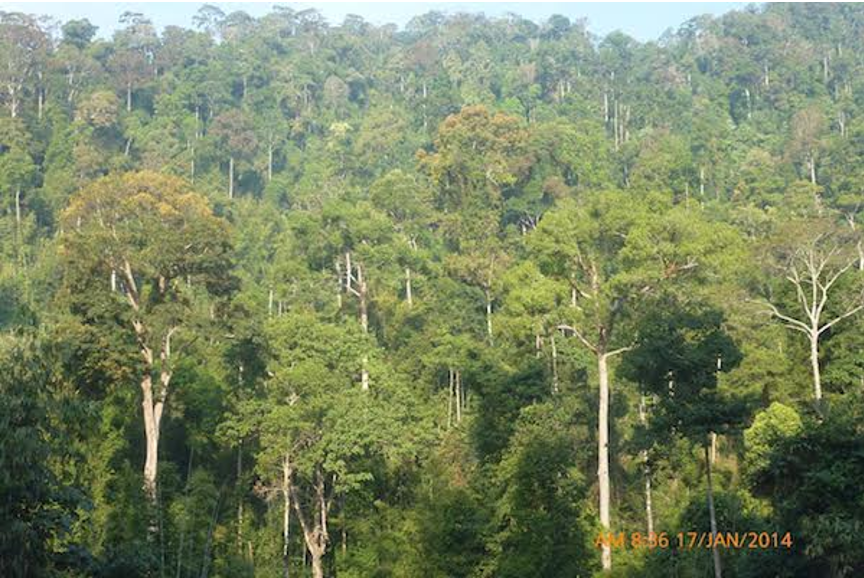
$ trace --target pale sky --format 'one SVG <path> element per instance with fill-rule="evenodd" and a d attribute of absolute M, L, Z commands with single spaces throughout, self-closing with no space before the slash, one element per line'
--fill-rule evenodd
<path fill-rule="evenodd" d="M 338 2 L 328 3 L 296 2 L 262 3 L 214 2 L 226 13 L 241 9 L 253 16 L 260 16 L 269 12 L 274 4 L 288 5 L 296 9 L 317 8 L 330 23 L 340 23 L 346 14 L 359 14 L 372 24 L 394 23 L 402 27 L 414 16 L 435 10 L 447 13 L 460 12 L 483 12 L 491 17 L 513 12 L 539 23 L 554 14 L 561 14 L 573 20 L 583 17 L 587 18 L 590 31 L 601 36 L 618 29 L 642 41 L 657 39 L 666 29 L 675 28 L 692 17 L 704 14 L 719 15 L 729 11 L 746 7 L 748 2 L 663 3 L 604 3 L 488 2 L 424 2 L 410 3 Z M 192 28 L 192 18 L 203 3 L 169 2 L 160 3 L 130 2 L 102 3 L 72 2 L 0 2 L 0 10 L 51 16 L 62 21 L 73 19 L 86 18 L 99 27 L 99 36 L 108 37 L 118 26 L 119 17 L 124 11 L 142 12 L 160 29 L 169 24 Z"/>

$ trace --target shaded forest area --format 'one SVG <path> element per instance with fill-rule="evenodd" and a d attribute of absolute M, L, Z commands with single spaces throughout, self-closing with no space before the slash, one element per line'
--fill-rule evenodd
<path fill-rule="evenodd" d="M 428 13 L 400 29 L 352 17 L 328 24 L 316 11 L 278 8 L 258 19 L 205 4 L 190 29 L 168 26 L 159 35 L 145 14 L 126 13 L 111 40 L 99 39 L 92 24 L 0 12 L 0 575 L 7 577 L 356 577 L 501 578 L 602 576 L 851 577 L 864 575 L 864 236 L 864 6 L 847 4 L 773 4 L 690 21 L 654 42 L 641 43 L 618 32 L 599 39 L 581 22 Z M 793 541 L 764 548 L 679 548 L 677 532 L 777 532 Z M 668 535 L 668 547 L 631 547 L 634 533 Z M 596 540 L 611 533 L 627 535 L 626 548 Z"/>

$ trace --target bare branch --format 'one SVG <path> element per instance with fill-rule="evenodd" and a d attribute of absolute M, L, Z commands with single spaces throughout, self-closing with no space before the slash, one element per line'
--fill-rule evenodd
<path fill-rule="evenodd" d="M 574 327 L 562 324 L 557 326 L 558 330 L 572 331 L 587 348 L 592 352 L 597 353 L 597 349 L 595 345 L 591 344 L 582 334 L 579 330 Z"/>
<path fill-rule="evenodd" d="M 767 307 L 768 309 L 767 313 L 785 322 L 791 328 L 802 332 L 809 335 L 812 331 L 812 328 L 803 322 L 788 316 L 780 312 L 778 308 L 769 302 L 766 301 L 759 304 Z"/>
<path fill-rule="evenodd" d="M 607 357 L 612 357 L 631 350 L 636 346 L 634 345 L 630 345 L 628 346 L 619 348 L 611 351 L 606 354 Z"/>
<path fill-rule="evenodd" d="M 818 330 L 818 334 L 822 333 L 837 323 L 851 316 L 864 309 L 864 302 L 850 309 L 841 315 L 827 323 Z"/>

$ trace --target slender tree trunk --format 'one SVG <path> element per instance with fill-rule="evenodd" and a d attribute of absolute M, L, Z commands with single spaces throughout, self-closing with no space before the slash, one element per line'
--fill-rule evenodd
<path fill-rule="evenodd" d="M 553 330 L 550 338 L 550 342 L 552 361 L 552 393 L 555 394 L 559 393 L 558 357 L 555 336 L 555 330 Z"/>
<path fill-rule="evenodd" d="M 716 515 L 714 504 L 711 463 L 708 445 L 704 446 L 707 480 L 707 497 L 710 521 L 710 527 L 712 538 L 712 555 L 715 578 L 722 578 L 722 569 L 719 551 L 717 547 L 716 540 L 718 533 Z"/>
<path fill-rule="evenodd" d="M 344 493 L 340 495 L 340 508 L 341 514 L 340 518 L 341 549 L 343 556 L 347 553 L 347 511 L 345 503 L 345 498 Z"/>
<path fill-rule="evenodd" d="M 454 383 L 454 376 L 452 368 L 448 368 L 448 410 L 447 425 L 448 431 L 452 426 L 453 409 L 454 403 L 453 404 Z"/>
<path fill-rule="evenodd" d="M 361 266 L 357 268 L 358 274 L 357 280 L 358 282 L 361 326 L 364 333 L 368 333 L 368 320 L 367 297 L 367 285 L 363 275 L 363 270 Z M 369 388 L 368 355 L 364 355 L 362 359 L 361 389 L 366 392 Z"/>
<path fill-rule="evenodd" d="M 268 183 L 272 181 L 273 165 L 273 147 L 272 143 L 268 143 L 268 160 L 267 179 Z"/>
<path fill-rule="evenodd" d="M 126 87 L 126 111 L 131 113 L 132 105 L 132 90 L 131 83 L 127 82 Z"/>
<path fill-rule="evenodd" d="M 233 199 L 234 195 L 234 159 L 232 155 L 229 159 L 229 184 L 228 193 L 229 199 Z"/>
<path fill-rule="evenodd" d="M 454 376 L 455 397 L 456 407 L 456 422 L 457 424 L 461 423 L 462 415 L 462 399 L 461 382 L 459 370 L 456 370 Z"/>
<path fill-rule="evenodd" d="M 598 353 L 599 402 L 598 417 L 598 473 L 599 495 L 599 514 L 602 531 L 608 535 L 610 528 L 610 485 L 609 462 L 609 397 L 610 399 L 607 353 Z M 611 546 L 604 542 L 601 555 L 602 567 L 605 571 L 610 570 L 612 565 Z"/>
<path fill-rule="evenodd" d="M 814 395 L 818 404 L 822 399 L 821 376 L 819 361 L 818 328 L 814 327 L 810 332 L 808 336 L 810 341 L 810 353 L 814 391 Z"/>
<path fill-rule="evenodd" d="M 717 436 L 716 432 L 710 432 L 711 463 L 713 464 L 716 462 L 717 452 Z"/>
<path fill-rule="evenodd" d="M 406 267 L 405 270 L 405 279 L 406 299 L 408 306 L 411 307 L 413 306 L 412 283 L 411 276 L 411 272 L 410 268 Z"/>
<path fill-rule="evenodd" d="M 652 500 L 651 470 L 649 463 L 647 449 L 640 452 L 643 465 L 644 486 L 645 500 L 645 506 L 647 529 L 649 536 L 654 532 L 653 507 Z M 640 423 L 644 428 L 647 424 L 647 417 L 645 396 L 641 394 L 639 406 L 639 415 Z"/>
<path fill-rule="evenodd" d="M 237 483 L 240 488 L 237 509 L 237 540 L 238 554 L 243 555 L 243 532 L 244 510 L 242 483 L 242 473 L 243 469 L 242 458 L 242 439 L 239 445 L 238 443 L 237 458 Z"/>
<path fill-rule="evenodd" d="M 490 345 L 494 344 L 493 343 L 492 312 L 492 306 L 491 293 L 488 288 L 485 289 L 486 309 L 486 323 L 487 335 Z"/>
<path fill-rule="evenodd" d="M 15 207 L 16 227 L 20 237 L 21 219 L 22 215 L 21 204 L 21 190 L 19 186 L 15 191 Z"/>

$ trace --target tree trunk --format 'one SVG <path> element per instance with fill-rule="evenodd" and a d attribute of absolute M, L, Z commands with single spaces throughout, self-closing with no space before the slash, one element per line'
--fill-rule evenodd
<path fill-rule="evenodd" d="M 146 374 L 142 380 L 141 385 L 143 396 L 142 404 L 144 416 L 146 448 L 146 455 L 144 469 L 144 488 L 148 498 L 152 504 L 156 504 L 157 493 L 158 446 L 160 431 L 160 424 L 163 406 L 163 401 L 154 401 L 152 377 L 148 369 Z"/>
<path fill-rule="evenodd" d="M 447 427 L 449 431 L 452 425 L 453 410 L 454 376 L 452 368 L 448 368 L 448 408 Z"/>
<path fill-rule="evenodd" d="M 324 578 L 323 559 L 323 554 L 319 551 L 313 549 L 310 553 L 311 557 L 312 574 L 313 578 Z"/>
<path fill-rule="evenodd" d="M 716 432 L 711 432 L 710 435 L 711 460 L 712 465 L 716 462 L 717 452 L 717 436 Z"/>
<path fill-rule="evenodd" d="M 233 199 L 234 193 L 234 160 L 232 155 L 229 159 L 229 186 L 228 193 L 229 199 Z"/>
<path fill-rule="evenodd" d="M 21 190 L 19 186 L 15 192 L 15 206 L 16 226 L 20 236 L 21 216 L 22 213 L 21 208 Z"/>
<path fill-rule="evenodd" d="M 652 498 L 651 471 L 648 459 L 648 453 L 646 449 L 640 452 L 643 465 L 644 486 L 645 500 L 645 507 L 647 530 L 649 537 L 654 531 L 654 527 Z M 647 417 L 645 396 L 641 394 L 639 406 L 639 417 L 640 423 L 644 428 L 647 424 Z"/>
<path fill-rule="evenodd" d="M 493 343 L 492 314 L 492 303 L 490 290 L 487 288 L 485 289 L 486 307 L 486 315 L 487 335 L 490 345 L 494 344 Z"/>
<path fill-rule="evenodd" d="M 714 506 L 711 464 L 708 445 L 704 449 L 706 466 L 707 482 L 707 497 L 710 521 L 710 527 L 712 538 L 712 554 L 715 578 L 722 578 L 722 569 L 719 551 L 717 547 L 716 540 L 718 534 L 715 507 Z"/>
<path fill-rule="evenodd" d="M 557 353 L 557 349 L 554 330 L 553 331 L 550 338 L 550 342 L 552 362 L 552 393 L 555 394 L 559 393 L 559 381 Z"/>
<path fill-rule="evenodd" d="M 126 111 L 131 113 L 132 103 L 132 90 L 131 83 L 127 83 L 126 88 Z"/>
<path fill-rule="evenodd" d="M 455 399 L 456 405 L 456 422 L 457 424 L 461 423 L 462 413 L 462 402 L 461 379 L 460 375 L 459 370 L 456 370 L 454 374 Z"/>
<path fill-rule="evenodd" d="M 610 487 L 609 464 L 609 400 L 610 394 L 609 389 L 608 362 L 607 353 L 598 353 L 599 404 L 598 415 L 598 473 L 599 495 L 599 514 L 602 531 L 608 535 L 610 528 Z M 602 568 L 607 571 L 611 569 L 612 563 L 611 546 L 605 541 L 602 547 Z"/>
<path fill-rule="evenodd" d="M 358 283 L 359 294 L 360 316 L 361 326 L 364 333 L 368 333 L 368 320 L 367 297 L 367 285 L 363 275 L 363 270 L 361 266 L 357 268 L 358 275 L 357 279 Z M 361 389 L 366 392 L 369 388 L 368 355 L 364 355 L 362 359 Z"/>
<path fill-rule="evenodd" d="M 238 446 L 237 461 L 237 482 L 241 490 L 238 500 L 237 513 L 237 540 L 238 554 L 243 555 L 243 524 L 244 516 L 242 484 L 242 439 Z"/>
<path fill-rule="evenodd" d="M 410 268 L 406 267 L 405 270 L 405 277 L 406 299 L 407 303 L 409 307 L 413 307 L 412 283 L 411 276 L 411 272 Z"/>
<path fill-rule="evenodd" d="M 821 402 L 822 397 L 821 376 L 819 362 L 819 358 L 818 341 L 819 337 L 818 332 L 818 328 L 814 327 L 809 334 L 810 344 L 810 353 L 814 391 L 814 395 L 817 403 Z"/>
<path fill-rule="evenodd" d="M 268 160 L 267 179 L 268 183 L 272 181 L 273 154 L 273 148 L 272 143 L 268 143 Z"/>

